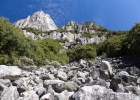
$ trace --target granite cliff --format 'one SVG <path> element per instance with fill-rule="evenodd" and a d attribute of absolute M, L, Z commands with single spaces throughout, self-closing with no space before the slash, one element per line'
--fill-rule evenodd
<path fill-rule="evenodd" d="M 38 29 L 43 31 L 56 30 L 57 28 L 57 27 L 51 18 L 50 15 L 46 14 L 42 11 L 37 11 L 39 12 L 35 12 L 32 16 L 29 16 L 25 19 L 18 20 L 18 21 L 13 24 L 16 26 L 22 28 L 26 27 L 30 27 Z"/>

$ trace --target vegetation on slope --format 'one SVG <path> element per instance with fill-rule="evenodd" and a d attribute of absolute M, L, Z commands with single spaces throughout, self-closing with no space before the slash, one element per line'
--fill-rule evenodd
<path fill-rule="evenodd" d="M 58 42 L 53 40 L 54 39 L 33 40 L 29 38 L 25 37 L 21 29 L 15 27 L 10 23 L 9 23 L 7 19 L 3 18 L 0 18 L 0 64 L 12 65 L 14 61 L 18 60 L 18 59 L 23 57 L 25 56 L 29 58 L 33 59 L 36 65 L 41 66 L 43 63 L 45 59 L 47 59 L 51 61 L 57 61 L 63 64 L 65 64 L 69 62 L 67 55 L 64 53 L 59 54 L 59 50 L 63 48 Z"/>
<path fill-rule="evenodd" d="M 35 40 L 25 37 L 25 36 L 20 28 L 14 27 L 11 23 L 10 24 L 6 18 L 0 18 L 0 64 L 11 65 L 12 65 L 14 61 L 15 63 L 23 65 L 20 60 L 22 60 L 22 58 L 26 58 L 33 59 L 28 62 L 32 61 L 31 65 L 32 64 L 34 64 L 38 66 L 42 66 L 45 60 L 47 59 L 50 61 L 57 61 L 63 64 L 65 64 L 71 61 L 77 61 L 80 59 L 90 60 L 95 59 L 96 55 L 101 55 L 103 54 L 109 57 L 113 57 L 125 55 L 140 55 L 140 51 L 139 53 L 140 48 L 139 43 L 140 45 L 140 38 L 139 40 L 140 34 L 140 23 L 138 23 L 129 30 L 131 31 L 111 31 L 104 29 L 98 29 L 101 31 L 106 31 L 107 33 L 107 37 L 108 39 L 98 44 L 95 43 L 89 44 L 82 46 L 77 46 L 76 49 L 72 50 L 67 50 L 67 52 L 61 53 L 59 51 L 64 48 L 58 43 L 60 42 L 64 42 L 69 40 L 55 40 L 51 39 Z M 41 31 L 31 29 L 31 31 L 35 30 L 35 34 L 40 34 Z M 87 37 L 91 35 L 86 33 Z M 101 35 L 103 34 L 98 34 Z"/>

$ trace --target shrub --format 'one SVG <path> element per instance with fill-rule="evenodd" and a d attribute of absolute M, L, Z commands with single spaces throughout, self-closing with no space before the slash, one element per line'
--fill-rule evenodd
<path fill-rule="evenodd" d="M 77 61 L 81 59 L 88 60 L 95 59 L 96 55 L 96 48 L 94 46 L 86 45 L 84 46 L 77 46 L 75 50 L 69 50 L 68 49 L 67 54 L 69 57 L 70 61 L 75 61 L 76 60 Z"/>
<path fill-rule="evenodd" d="M 32 70 L 37 69 L 37 67 L 34 63 L 32 59 L 26 57 L 22 57 L 24 58 L 21 58 L 18 60 L 14 62 L 14 66 L 15 65 L 22 69 L 27 70 Z"/>
<path fill-rule="evenodd" d="M 22 28 L 22 30 L 26 30 L 26 31 L 34 33 L 36 35 L 40 35 L 38 34 L 44 33 L 42 31 L 34 28 L 28 27 L 24 27 L 26 28 Z"/>
<path fill-rule="evenodd" d="M 84 35 L 83 33 L 81 37 L 85 37 L 92 38 L 92 34 L 90 33 L 84 33 Z"/>
<path fill-rule="evenodd" d="M 53 68 L 57 68 L 61 66 L 61 64 L 56 61 L 52 61 L 51 64 L 53 66 L 55 67 Z"/>
<path fill-rule="evenodd" d="M 53 69 L 55 67 L 51 65 L 45 65 L 44 68 L 46 68 L 48 70 Z"/>

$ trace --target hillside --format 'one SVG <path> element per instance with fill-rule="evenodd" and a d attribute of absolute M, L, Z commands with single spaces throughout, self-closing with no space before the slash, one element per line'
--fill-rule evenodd
<path fill-rule="evenodd" d="M 44 13 L 43 11 L 39 11 L 30 16 L 25 19 L 17 21 L 13 24 L 9 22 L 7 18 L 1 17 L 0 20 L 0 86 L 0 99 L 3 100 L 70 100 L 140 100 L 140 87 L 139 89 L 140 81 L 140 51 L 139 53 L 140 47 L 139 45 L 140 41 L 140 23 L 135 24 L 130 30 L 126 31 L 112 31 L 105 28 L 93 22 L 84 22 L 80 24 L 73 21 L 68 22 L 65 26 L 57 27 L 49 15 Z"/>

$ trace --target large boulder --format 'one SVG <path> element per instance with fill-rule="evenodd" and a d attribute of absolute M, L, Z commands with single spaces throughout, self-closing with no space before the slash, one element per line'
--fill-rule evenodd
<path fill-rule="evenodd" d="M 4 89 L 2 93 L 1 92 L 0 100 L 18 100 L 19 96 L 19 94 L 16 87 L 12 86 L 11 87 L 7 88 L 9 87 L 5 88 Z"/>
<path fill-rule="evenodd" d="M 100 65 L 101 70 L 108 71 L 111 75 L 113 73 L 111 65 L 108 61 L 102 61 L 101 66 Z"/>
<path fill-rule="evenodd" d="M 140 100 L 140 96 L 134 95 L 136 94 L 128 93 L 124 93 L 118 92 L 120 93 L 116 93 L 112 92 L 114 93 L 110 93 L 109 99 L 105 99 L 108 100 Z"/>
<path fill-rule="evenodd" d="M 127 83 L 132 82 L 136 82 L 137 78 L 134 76 L 130 75 L 126 72 L 124 71 L 122 71 L 118 73 L 119 77 L 121 77 L 122 80 Z"/>
<path fill-rule="evenodd" d="M 109 96 L 107 96 L 109 92 L 109 90 L 104 87 L 98 85 L 94 85 L 92 86 L 85 86 L 81 88 L 80 89 L 80 90 L 75 93 L 71 98 L 73 100 L 110 100 L 106 98 Z"/>
<path fill-rule="evenodd" d="M 17 79 L 21 76 L 22 72 L 23 71 L 16 66 L 12 66 L 0 65 L 0 78 L 12 80 L 16 80 Z"/>
<path fill-rule="evenodd" d="M 119 93 L 121 92 L 116 93 L 111 90 L 101 86 L 97 85 L 92 85 L 94 86 L 85 86 L 78 90 L 75 94 L 71 96 L 70 100 L 140 100 L 140 96 L 138 96 L 132 93 Z"/>
<path fill-rule="evenodd" d="M 60 93 L 65 90 L 69 91 L 70 92 L 75 91 L 73 90 L 77 90 L 78 87 L 76 83 L 74 82 L 66 82 L 58 80 L 45 80 L 44 83 L 44 87 L 47 89 L 49 85 L 51 85 L 54 91 Z"/>

